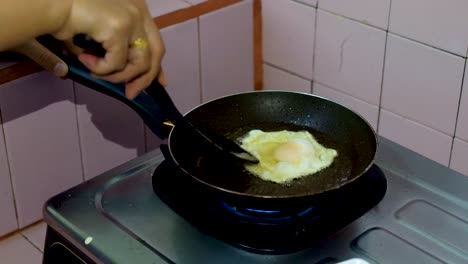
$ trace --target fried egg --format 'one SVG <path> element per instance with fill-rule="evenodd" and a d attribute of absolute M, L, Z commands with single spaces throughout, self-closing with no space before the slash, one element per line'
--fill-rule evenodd
<path fill-rule="evenodd" d="M 259 130 L 252 130 L 241 139 L 241 147 L 254 155 L 259 160 L 259 164 L 246 164 L 244 169 L 264 180 L 271 181 L 277 183 L 286 183 L 294 179 L 313 174 L 328 167 L 332 164 L 334 159 L 338 154 L 336 150 L 324 147 L 307 131 L 300 131 L 296 132 L 283 130 L 284 131 L 266 132 Z"/>

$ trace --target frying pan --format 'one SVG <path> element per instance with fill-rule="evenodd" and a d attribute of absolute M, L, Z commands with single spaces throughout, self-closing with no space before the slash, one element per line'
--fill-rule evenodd
<path fill-rule="evenodd" d="M 180 131 L 176 126 L 170 133 L 166 155 L 171 160 L 186 174 L 191 176 L 196 184 L 212 192 L 214 196 L 237 205 L 261 208 L 293 207 L 336 194 L 343 186 L 350 185 L 371 167 L 375 158 L 377 142 L 374 130 L 361 116 L 340 104 L 316 95 L 285 91 L 257 91 L 231 95 L 208 102 L 195 108 L 184 116 L 198 126 L 207 127 L 235 141 L 253 129 L 260 129 L 264 131 L 309 131 L 323 146 L 337 150 L 338 154 L 331 166 L 314 174 L 299 178 L 287 184 L 280 184 L 266 181 L 248 173 L 241 167 L 228 162 L 223 162 L 224 158 L 220 156 L 215 163 L 209 153 L 188 151 L 190 147 L 197 144 L 181 136 Z"/>
<path fill-rule="evenodd" d="M 177 125 L 168 130 L 165 122 L 169 114 L 163 111 L 165 102 L 159 101 L 157 92 L 152 94 L 143 92 L 133 100 L 128 100 L 125 96 L 123 84 L 114 84 L 93 78 L 84 66 L 76 60 L 63 58 L 69 65 L 69 78 L 95 90 L 113 97 L 125 103 L 138 113 L 153 132 L 161 139 L 168 139 L 168 146 L 162 146 L 163 153 L 168 161 L 188 177 L 192 179 L 193 188 L 204 188 L 213 195 L 213 199 L 219 199 L 238 205 L 266 209 L 273 208 L 294 207 L 335 194 L 345 186 L 349 186 L 370 168 L 375 158 L 377 142 L 375 132 L 366 120 L 356 113 L 340 104 L 316 95 L 285 91 L 258 91 L 235 94 L 213 100 L 197 107 L 187 113 L 184 117 L 197 127 L 218 133 L 232 140 L 237 140 L 251 130 L 276 131 L 282 130 L 311 132 L 323 146 L 337 150 L 338 154 L 331 166 L 314 174 L 299 178 L 287 184 L 279 184 L 263 180 L 245 171 L 242 163 L 232 162 L 224 152 L 214 153 L 212 149 L 202 142 L 186 136 L 188 131 L 182 126 Z M 154 87 L 162 87 L 156 80 L 150 85 Z"/>

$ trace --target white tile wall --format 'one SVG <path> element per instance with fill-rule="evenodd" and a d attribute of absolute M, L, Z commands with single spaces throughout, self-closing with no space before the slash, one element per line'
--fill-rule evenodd
<path fill-rule="evenodd" d="M 382 107 L 393 112 L 411 119 L 450 135 L 454 135 L 455 124 L 464 66 L 464 59 L 397 36 L 390 34 L 388 38 L 385 72 L 382 96 Z"/>
<path fill-rule="evenodd" d="M 319 9 L 317 23 L 317 32 L 314 79 L 331 87 L 375 105 L 379 104 L 384 56 L 385 42 L 385 32 L 320 10 Z"/>
<path fill-rule="evenodd" d="M 435 130 L 385 110 L 382 110 L 380 115 L 379 134 L 386 138 L 398 143 L 446 166 L 448 166 L 452 142 L 453 138 L 447 135 Z"/>
<path fill-rule="evenodd" d="M 410 0 L 357 0 L 351 1 L 319 0 L 315 26 L 313 19 L 314 7 L 301 7 L 298 2 L 315 7 L 315 1 L 300 0 L 282 1 L 263 1 L 264 59 L 267 63 L 264 70 L 265 88 L 283 85 L 282 81 L 292 83 L 297 75 L 310 79 L 307 74 L 312 67 L 313 73 L 314 93 L 331 98 L 355 110 L 366 118 L 374 127 L 378 126 L 380 106 L 384 109 L 380 117 L 380 133 L 447 166 L 451 153 L 451 145 L 454 135 L 468 142 L 468 92 L 464 92 L 459 105 L 464 66 L 467 54 L 468 40 L 468 17 L 466 13 L 468 2 L 460 0 L 437 1 Z M 460 152 L 461 147 L 455 147 L 452 159 L 456 159 L 456 151 Z M 314 66 L 309 66 L 310 58 L 314 56 Z M 427 146 L 425 142 L 435 142 Z M 285 78 L 278 78 L 284 73 Z M 391 33 L 384 32 L 388 28 Z M 313 34 L 314 26 L 317 31 Z"/>
<path fill-rule="evenodd" d="M 202 100 L 205 101 L 227 95 L 244 91 L 250 91 L 254 90 L 253 81 L 253 1 L 247 0 L 219 10 L 216 12 L 207 14 L 200 17 L 200 37 L 202 88 Z"/>
<path fill-rule="evenodd" d="M 351 109 L 359 114 L 368 121 L 371 126 L 376 130 L 378 121 L 379 110 L 378 106 L 370 104 L 361 100 L 345 94 L 336 90 L 330 88 L 324 85 L 314 82 L 313 93 L 330 99 Z"/>
<path fill-rule="evenodd" d="M 468 141 L 468 65 L 465 61 L 465 70 L 464 83 L 460 102 L 460 106 L 459 110 L 457 126 L 456 131 L 456 136 L 467 141 Z"/>
<path fill-rule="evenodd" d="M 314 36 L 315 18 L 316 9 L 312 7 L 289 0 L 264 0 L 262 3 L 263 29 L 263 51 L 264 61 L 292 72 L 307 79 L 312 79 L 313 69 Z"/>
<path fill-rule="evenodd" d="M 138 115 L 133 110 L 123 103 L 106 95 L 97 92 L 77 83 L 75 86 L 79 132 L 85 178 L 90 179 L 102 173 L 144 153 L 143 123 Z"/>
<path fill-rule="evenodd" d="M 198 28 L 196 18 L 164 29 L 161 32 L 163 39 L 167 46 L 165 56 L 163 60 L 162 66 L 169 83 L 167 89 L 170 95 L 180 112 L 185 113 L 201 103 L 200 80 L 199 58 L 198 53 L 193 51 L 199 51 Z"/>
<path fill-rule="evenodd" d="M 12 176 L 13 185 L 18 214 L 19 226 L 23 227 L 42 218 L 42 206 L 48 198 L 83 181 L 76 115 L 74 101 L 72 82 L 59 79 L 46 72 L 42 72 L 2 85 L 0 92 L 0 99 L 6 143 Z"/>
<path fill-rule="evenodd" d="M 319 8 L 323 9 L 360 21 L 365 24 L 373 25 L 382 29 L 388 29 L 388 21 L 390 5 L 390 0 L 355 0 L 351 1 L 335 0 L 319 0 Z"/>
<path fill-rule="evenodd" d="M 467 56 L 468 38 L 468 18 L 467 14 L 468 6 L 468 1 L 462 0 L 446 0 L 442 1 L 436 0 L 392 0 L 389 30 L 396 33 L 410 38 L 457 54 L 463 56 Z"/>
<path fill-rule="evenodd" d="M 302 78 L 282 70 L 272 66 L 265 64 L 263 66 L 264 90 L 284 90 L 301 92 L 310 93 L 311 91 L 311 81 Z"/>
<path fill-rule="evenodd" d="M 468 176 L 468 142 L 455 138 L 454 140 L 452 154 L 450 165 L 451 168 L 463 174 Z"/>
<path fill-rule="evenodd" d="M 5 146 L 3 131 L 2 125 L 0 123 L 0 210 L 1 214 L 0 219 L 0 237 L 4 235 L 17 229 L 17 223 L 12 190 L 10 177 L 9 168 Z"/>

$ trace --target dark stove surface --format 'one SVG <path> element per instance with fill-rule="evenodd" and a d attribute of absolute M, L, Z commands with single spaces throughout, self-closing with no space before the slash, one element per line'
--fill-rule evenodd
<path fill-rule="evenodd" d="M 44 208 L 45 220 L 50 226 L 91 259 L 98 263 L 312 263 L 332 263 L 358 257 L 376 263 L 468 263 L 468 178 L 380 137 L 377 164 L 387 178 L 387 192 L 381 202 L 342 230 L 308 249 L 291 254 L 275 255 L 254 254 L 227 244 L 201 232 L 173 210 L 154 194 L 151 181 L 153 172 L 163 158 L 158 150 L 140 157 L 74 188 L 52 198 Z"/>

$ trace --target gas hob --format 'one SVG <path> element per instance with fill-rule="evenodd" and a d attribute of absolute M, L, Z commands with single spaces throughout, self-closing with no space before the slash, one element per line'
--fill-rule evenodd
<path fill-rule="evenodd" d="M 198 186 L 191 177 L 183 173 L 168 161 L 163 161 L 156 169 L 152 178 L 153 188 L 160 199 L 178 214 L 203 232 L 234 246 L 257 254 L 282 254 L 293 253 L 302 249 L 309 248 L 330 235 L 335 233 L 362 215 L 377 204 L 384 196 L 386 189 L 386 180 L 381 170 L 376 166 L 372 166 L 369 171 L 356 180 L 341 188 L 331 192 L 325 197 L 317 198 L 296 208 L 278 207 L 273 210 L 251 206 L 247 207 L 226 201 L 200 188 L 193 188 Z"/>
<path fill-rule="evenodd" d="M 335 263 L 354 258 L 359 258 L 378 263 L 468 263 L 468 178 L 429 160 L 383 138 L 379 138 L 377 166 L 385 176 L 388 190 L 380 202 L 344 228 L 305 249 L 294 253 L 277 255 L 253 253 L 220 240 L 193 225 L 162 200 L 152 190 L 152 174 L 164 159 L 158 149 L 140 157 L 50 199 L 44 208 L 44 214 L 48 227 L 44 258 L 44 263 L 309 263 Z"/>

